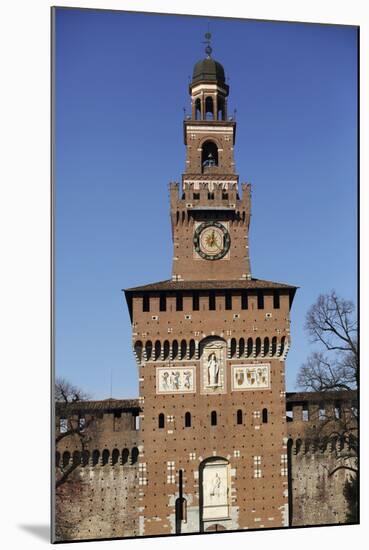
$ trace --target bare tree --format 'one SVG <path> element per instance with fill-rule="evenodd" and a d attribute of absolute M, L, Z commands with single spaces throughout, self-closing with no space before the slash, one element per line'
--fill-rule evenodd
<path fill-rule="evenodd" d="M 351 473 L 345 484 L 344 494 L 350 507 L 346 519 L 351 522 L 357 521 L 358 465 L 358 412 L 356 404 L 356 398 L 352 399 L 352 390 L 357 390 L 359 365 L 357 339 L 357 324 L 354 303 L 338 296 L 334 290 L 329 293 L 320 296 L 307 313 L 305 328 L 313 343 L 318 344 L 320 349 L 311 353 L 298 372 L 297 385 L 306 391 L 328 392 L 332 405 L 324 420 L 310 427 L 306 437 L 321 441 L 327 439 L 336 441 L 335 450 L 335 466 L 328 471 L 330 477 L 336 472 L 343 469 Z M 334 393 L 339 391 L 342 397 L 342 391 L 347 393 L 347 397 L 342 408 L 338 411 L 334 404 Z"/>
<path fill-rule="evenodd" d="M 89 395 L 81 389 L 75 386 L 65 379 L 60 377 L 55 380 L 55 401 L 57 402 L 72 403 L 70 402 L 84 401 L 90 399 Z"/>
<path fill-rule="evenodd" d="M 61 378 L 57 378 L 55 384 L 55 401 L 60 413 L 63 411 L 64 416 L 60 418 L 60 425 L 55 438 L 55 449 L 58 453 L 58 445 L 67 438 L 73 439 L 79 449 L 77 456 L 81 457 L 86 448 L 91 436 L 88 429 L 93 419 L 92 417 L 87 420 L 77 414 L 74 414 L 70 406 L 79 402 L 88 400 L 90 397 L 84 390 L 75 386 L 65 379 Z M 60 460 L 56 467 L 56 489 L 63 485 L 75 469 L 80 465 L 80 461 L 74 459 L 65 464 Z"/>
<path fill-rule="evenodd" d="M 313 352 L 302 366 L 297 376 L 297 385 L 307 391 L 330 391 L 356 389 L 358 380 L 357 320 L 356 321 L 354 304 L 350 301 L 341 298 L 333 290 L 331 293 L 319 296 L 316 302 L 309 310 L 307 314 L 305 328 L 313 343 L 319 343 L 323 350 Z"/>

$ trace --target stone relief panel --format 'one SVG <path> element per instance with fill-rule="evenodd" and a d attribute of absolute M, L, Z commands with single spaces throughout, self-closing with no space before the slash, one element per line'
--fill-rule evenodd
<path fill-rule="evenodd" d="M 196 383 L 195 366 L 187 366 L 185 367 L 158 367 L 156 370 L 156 394 L 177 393 L 194 393 L 196 390 Z"/>
<path fill-rule="evenodd" d="M 226 519 L 229 515 L 229 466 L 227 462 L 219 460 L 206 464 L 203 470 L 202 482 L 203 500 L 203 511 L 202 516 L 204 520 Z"/>
<path fill-rule="evenodd" d="M 247 390 L 270 389 L 270 364 L 245 365 L 232 365 L 232 391 L 241 390 Z"/>
<path fill-rule="evenodd" d="M 217 394 L 226 392 L 226 342 L 219 340 L 212 340 L 205 344 L 202 350 L 201 361 L 201 393 L 206 394 Z"/>

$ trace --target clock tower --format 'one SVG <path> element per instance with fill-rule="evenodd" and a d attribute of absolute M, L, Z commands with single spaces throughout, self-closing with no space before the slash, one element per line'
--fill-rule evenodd
<path fill-rule="evenodd" d="M 139 491 L 137 507 L 141 535 L 153 535 L 288 526 L 287 437 L 285 403 L 285 360 L 290 344 L 290 328 L 289 313 L 296 290 L 295 286 L 251 277 L 249 256 L 250 184 L 239 183 L 234 156 L 236 121 L 228 112 L 229 91 L 223 66 L 213 59 L 208 34 L 205 58 L 195 64 L 189 90 L 191 98 L 191 114 L 184 119 L 183 127 L 186 150 L 186 166 L 181 182 L 170 183 L 170 207 L 173 243 L 173 275 L 167 280 L 127 289 L 125 293 L 132 323 L 133 348 L 139 371 L 139 390 L 141 407 L 138 485 Z"/>
<path fill-rule="evenodd" d="M 202 280 L 247 279 L 251 277 L 250 272 L 248 233 L 250 217 L 250 185 L 242 183 L 240 195 L 238 176 L 235 171 L 234 150 L 236 135 L 236 122 L 233 117 L 228 116 L 228 99 L 229 87 L 226 83 L 224 70 L 221 64 L 211 58 L 211 49 L 208 44 L 206 51 L 207 57 L 195 65 L 189 90 L 191 97 L 191 114 L 184 122 L 184 140 L 186 147 L 186 170 L 182 177 L 181 194 L 177 183 L 171 183 L 171 215 L 174 250 L 172 279 L 177 280 Z"/>

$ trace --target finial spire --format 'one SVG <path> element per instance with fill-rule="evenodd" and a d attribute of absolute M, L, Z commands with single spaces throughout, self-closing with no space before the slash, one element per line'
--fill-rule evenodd
<path fill-rule="evenodd" d="M 207 58 L 209 58 L 211 57 L 212 49 L 210 45 L 211 35 L 211 34 L 209 31 L 205 33 L 205 40 L 204 44 L 206 44 L 205 52 L 207 56 Z"/>

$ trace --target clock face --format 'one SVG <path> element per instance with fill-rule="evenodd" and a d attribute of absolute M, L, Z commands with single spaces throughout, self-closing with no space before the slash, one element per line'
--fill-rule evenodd
<path fill-rule="evenodd" d="M 197 253 L 204 259 L 211 260 L 215 260 L 223 258 L 228 251 L 230 246 L 230 236 L 225 226 L 218 222 L 204 222 L 197 227 L 194 236 L 194 246 Z"/>

